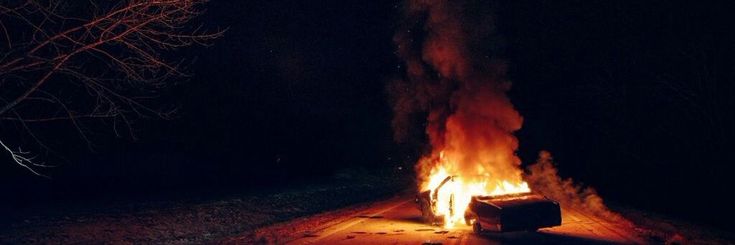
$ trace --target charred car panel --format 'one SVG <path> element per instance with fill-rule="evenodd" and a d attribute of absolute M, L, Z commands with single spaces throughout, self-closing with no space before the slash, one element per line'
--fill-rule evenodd
<path fill-rule="evenodd" d="M 444 216 L 435 213 L 437 202 L 436 204 L 437 196 L 437 192 L 425 191 L 417 195 L 416 201 L 422 213 L 422 218 L 424 222 L 429 224 L 436 225 L 442 224 L 444 220 Z M 453 180 L 454 176 L 449 176 L 440 183 L 436 189 L 440 189 L 448 182 Z"/>

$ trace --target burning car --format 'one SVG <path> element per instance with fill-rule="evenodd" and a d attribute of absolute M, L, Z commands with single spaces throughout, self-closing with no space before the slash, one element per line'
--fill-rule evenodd
<path fill-rule="evenodd" d="M 559 204 L 556 202 L 536 193 L 528 192 L 499 195 L 478 195 L 472 196 L 467 207 L 454 205 L 460 200 L 453 194 L 449 194 L 449 198 L 442 200 L 449 202 L 444 206 L 448 208 L 448 213 L 441 214 L 437 211 L 441 205 L 439 196 L 442 188 L 448 188 L 458 176 L 448 176 L 434 189 L 422 192 L 417 196 L 416 200 L 422 213 L 422 217 L 425 222 L 435 225 L 443 224 L 447 221 L 447 217 L 456 216 L 463 212 L 464 222 L 468 225 L 472 225 L 475 232 L 490 231 L 498 232 L 521 231 L 534 231 L 540 228 L 557 226 L 561 224 L 561 213 Z"/>

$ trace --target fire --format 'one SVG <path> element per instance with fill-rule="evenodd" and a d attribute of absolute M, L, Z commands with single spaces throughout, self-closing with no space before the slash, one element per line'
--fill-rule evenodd
<path fill-rule="evenodd" d="M 451 165 L 445 161 L 444 164 L 437 166 L 432 172 L 426 184 L 426 190 L 430 190 L 432 197 L 436 196 L 435 200 L 436 204 L 435 210 L 435 214 L 444 217 L 443 223 L 446 228 L 451 228 L 456 224 L 465 222 L 464 214 L 473 196 L 495 196 L 520 193 L 527 193 L 531 191 L 526 182 L 522 181 L 514 182 L 507 180 L 493 179 L 488 173 L 476 176 L 465 176 L 453 175 L 449 173 L 444 165 Z M 444 181 L 451 177 L 448 181 Z"/>
<path fill-rule="evenodd" d="M 523 118 L 513 105 L 507 94 L 512 84 L 507 75 L 508 66 L 503 57 L 503 39 L 498 32 L 493 6 L 486 1 L 406 0 L 404 8 L 405 19 L 394 37 L 399 58 L 404 61 L 405 73 L 402 77 L 394 79 L 389 86 L 394 115 L 392 123 L 395 141 L 402 143 L 420 143 L 423 154 L 415 166 L 418 187 L 422 196 L 429 192 L 431 211 L 435 214 L 443 216 L 445 226 L 450 227 L 464 220 L 464 214 L 473 196 L 491 196 L 530 192 L 529 184 L 525 183 L 520 158 L 515 154 L 520 144 L 514 134 L 522 128 Z M 578 188 L 558 176 L 550 161 L 550 155 L 540 157 L 541 163 L 531 168 L 532 175 L 526 177 L 535 191 L 578 207 L 597 207 L 593 211 L 608 214 L 600 198 L 593 191 L 586 189 L 580 197 Z M 426 137 L 416 138 L 419 124 Z M 421 210 L 425 210 L 426 203 L 421 203 Z"/>
<path fill-rule="evenodd" d="M 522 127 L 523 118 L 513 105 L 507 95 L 512 83 L 506 78 L 507 64 L 502 58 L 502 43 L 497 32 L 493 11 L 473 11 L 487 7 L 484 1 L 407 0 L 405 10 L 406 21 L 394 39 L 398 47 L 397 54 L 405 62 L 406 72 L 403 78 L 395 80 L 390 87 L 395 115 L 393 125 L 396 140 L 406 140 L 415 125 L 422 125 L 427 137 L 428 149 L 415 166 L 420 191 L 430 191 L 434 213 L 444 216 L 444 224 L 449 227 L 464 220 L 464 213 L 473 196 L 480 195 L 488 196 L 529 192 L 529 185 L 522 179 L 521 161 L 516 154 L 519 144 L 514 133 Z M 415 118 L 420 115 L 426 117 L 420 124 L 416 124 Z"/>

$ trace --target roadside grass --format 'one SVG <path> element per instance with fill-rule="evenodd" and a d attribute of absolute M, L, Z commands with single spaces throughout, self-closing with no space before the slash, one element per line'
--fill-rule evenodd
<path fill-rule="evenodd" d="M 133 202 L 111 202 L 63 203 L 47 206 L 41 205 L 7 214 L 5 221 L 0 222 L 0 243 L 163 243 L 186 244 L 204 243 L 239 234 L 275 223 L 356 204 L 385 198 L 411 188 L 412 175 L 389 169 L 374 170 L 356 169 L 347 169 L 338 172 L 329 178 L 309 183 L 300 183 L 273 188 L 255 186 L 242 193 L 234 192 L 230 193 L 212 192 L 209 196 L 205 193 L 195 192 L 190 195 L 180 194 L 175 198 L 157 198 L 137 200 Z"/>

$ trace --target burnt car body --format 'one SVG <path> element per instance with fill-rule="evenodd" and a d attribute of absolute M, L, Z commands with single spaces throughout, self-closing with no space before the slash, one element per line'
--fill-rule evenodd
<path fill-rule="evenodd" d="M 473 229 L 477 232 L 486 231 L 502 232 L 515 231 L 534 231 L 540 228 L 551 227 L 561 225 L 561 213 L 559 204 L 541 195 L 533 193 L 523 193 L 498 196 L 473 196 L 465 215 L 466 222 L 473 225 Z"/>
<path fill-rule="evenodd" d="M 437 192 L 432 192 L 428 190 L 418 194 L 415 201 L 416 201 L 422 214 L 422 218 L 424 222 L 429 224 L 436 225 L 443 223 L 444 217 L 435 213 L 435 211 L 437 208 Z M 445 184 L 451 181 L 454 181 L 455 176 L 449 176 L 440 183 L 436 189 L 437 190 L 441 189 Z M 451 212 L 454 210 L 450 210 L 450 214 Z M 453 198 L 450 198 L 451 201 Z"/>
<path fill-rule="evenodd" d="M 473 196 L 467 209 L 464 214 L 465 220 L 468 225 L 472 225 L 475 232 L 489 231 L 498 232 L 523 231 L 534 231 L 540 228 L 551 227 L 561 225 L 561 211 L 558 203 L 539 194 L 533 193 L 520 193 L 497 196 Z M 436 206 L 436 192 L 424 191 L 417 196 L 416 201 L 419 205 L 424 221 L 431 224 L 441 224 L 443 221 L 443 217 L 435 214 Z M 437 188 L 437 190 L 441 188 L 447 183 L 454 180 L 455 176 L 449 176 Z M 450 203 L 453 199 L 454 198 L 450 198 Z"/>

